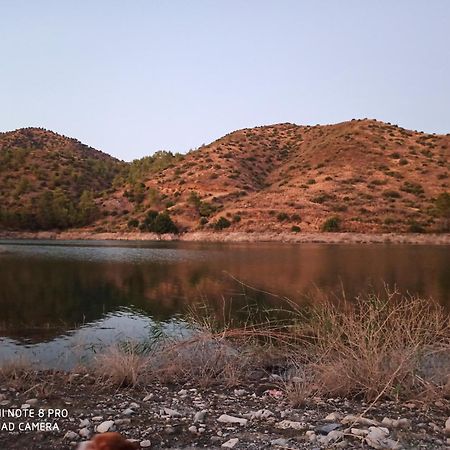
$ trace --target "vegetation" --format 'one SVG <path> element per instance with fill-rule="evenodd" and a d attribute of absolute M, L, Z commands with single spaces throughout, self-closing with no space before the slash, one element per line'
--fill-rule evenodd
<path fill-rule="evenodd" d="M 450 230 L 450 193 L 445 192 L 440 194 L 435 201 L 435 206 L 437 214 L 442 220 L 442 228 L 445 232 Z"/>
<path fill-rule="evenodd" d="M 140 230 L 146 232 L 153 232 L 159 234 L 174 233 L 178 233 L 178 228 L 172 220 L 167 212 L 158 212 L 154 210 L 149 210 L 145 218 L 139 227 Z"/>
<path fill-rule="evenodd" d="M 214 225 L 214 229 L 217 230 L 221 230 L 227 228 L 231 226 L 231 222 L 228 219 L 224 217 L 220 217 L 215 223 Z"/>
<path fill-rule="evenodd" d="M 336 216 L 328 218 L 323 224 L 322 227 L 322 231 L 327 232 L 335 232 L 340 231 L 341 225 L 341 221 L 339 217 Z"/>

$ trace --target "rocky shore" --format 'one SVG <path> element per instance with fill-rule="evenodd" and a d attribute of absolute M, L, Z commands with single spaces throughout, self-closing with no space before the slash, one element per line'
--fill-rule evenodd
<path fill-rule="evenodd" d="M 178 235 L 170 234 L 159 235 L 154 233 L 136 232 L 97 232 L 82 230 L 72 230 L 68 231 L 14 232 L 0 231 L 0 239 L 25 239 L 48 240 L 109 240 L 142 241 L 150 240 L 159 241 L 213 242 L 272 242 L 295 243 L 359 244 L 405 244 L 428 245 L 450 245 L 450 233 L 432 234 L 404 233 L 380 233 L 301 233 L 285 232 L 281 233 L 271 232 L 230 232 L 196 231 L 184 233 Z"/>
<path fill-rule="evenodd" d="M 342 398 L 328 398 L 314 397 L 305 402 L 300 401 L 296 404 L 286 395 L 276 375 L 266 375 L 237 387 L 203 387 L 194 381 L 180 385 L 167 385 L 155 382 L 150 385 L 131 388 L 119 388 L 99 383 L 94 376 L 82 372 L 69 374 L 39 373 L 39 383 L 31 382 L 31 388 L 18 388 L 10 384 L 0 388 L 0 407 L 2 411 L 0 438 L 0 449 L 73 449 L 96 433 L 117 431 L 135 443 L 137 448 L 191 449 L 195 448 L 218 449 L 223 448 L 246 449 L 313 449 L 340 448 L 409 449 L 414 448 L 441 449 L 450 448 L 450 404 L 446 399 L 431 402 L 413 401 L 404 402 L 380 401 L 372 405 L 367 402 Z M 4 418 L 5 411 L 22 411 L 21 417 Z M 36 425 L 33 431 L 24 429 L 24 424 L 41 423 L 41 429 Z M 16 428 L 12 431 L 6 430 L 4 424 L 12 424 Z"/>

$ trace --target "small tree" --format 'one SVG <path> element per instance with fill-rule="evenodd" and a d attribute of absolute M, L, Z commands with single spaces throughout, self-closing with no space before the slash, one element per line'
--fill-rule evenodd
<path fill-rule="evenodd" d="M 340 218 L 336 216 L 329 218 L 323 223 L 322 227 L 322 231 L 327 232 L 336 232 L 340 230 L 341 222 Z"/>
<path fill-rule="evenodd" d="M 450 193 L 444 192 L 437 197 L 435 201 L 435 206 L 437 215 L 442 219 L 443 225 L 443 230 L 447 232 L 450 228 Z"/>

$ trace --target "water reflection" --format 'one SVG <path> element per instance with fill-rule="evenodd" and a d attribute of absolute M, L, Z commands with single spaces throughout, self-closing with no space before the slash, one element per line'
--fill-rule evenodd
<path fill-rule="evenodd" d="M 9 355 L 20 347 L 34 345 L 35 358 L 40 360 L 51 342 L 52 354 L 62 353 L 80 337 L 93 341 L 99 336 L 106 341 L 104 329 L 119 330 L 130 337 L 141 337 L 141 330 L 155 322 L 170 323 L 173 318 L 184 314 L 193 304 L 205 302 L 220 316 L 224 301 L 230 304 L 234 315 L 239 318 L 239 312 L 249 301 L 259 305 L 277 306 L 280 300 L 263 292 L 271 292 L 300 303 L 317 288 L 337 292 L 343 287 L 349 297 L 370 288 L 381 289 L 384 282 L 405 292 L 433 297 L 447 306 L 450 302 L 450 251 L 444 246 L 372 245 L 346 245 L 224 244 L 125 242 L 3 242 L 0 247 L 0 335 L 4 336 L 0 354 Z M 236 280 L 254 287 L 257 291 L 247 288 Z"/>

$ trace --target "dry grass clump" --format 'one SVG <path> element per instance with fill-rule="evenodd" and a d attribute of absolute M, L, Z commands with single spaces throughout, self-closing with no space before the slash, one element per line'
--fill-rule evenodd
<path fill-rule="evenodd" d="M 137 347 L 130 346 L 126 348 L 118 346 L 114 346 L 109 348 L 95 359 L 94 366 L 94 370 L 99 379 L 105 382 L 120 386 L 135 386 L 144 379 L 148 369 L 149 357 L 141 352 L 137 351 Z"/>
<path fill-rule="evenodd" d="M 448 314 L 438 305 L 430 301 L 415 297 L 406 297 L 394 292 L 387 292 L 385 296 L 369 295 L 357 298 L 354 302 L 342 304 L 327 302 L 317 305 L 310 310 L 307 321 L 299 323 L 300 333 L 309 335 L 308 339 L 303 339 L 294 358 L 306 361 L 300 365 L 309 382 L 303 381 L 303 385 L 309 386 L 312 392 L 349 397 L 362 397 L 371 400 L 381 397 L 390 398 L 409 397 L 432 392 L 444 395 L 444 387 L 450 366 L 450 331 Z"/>

